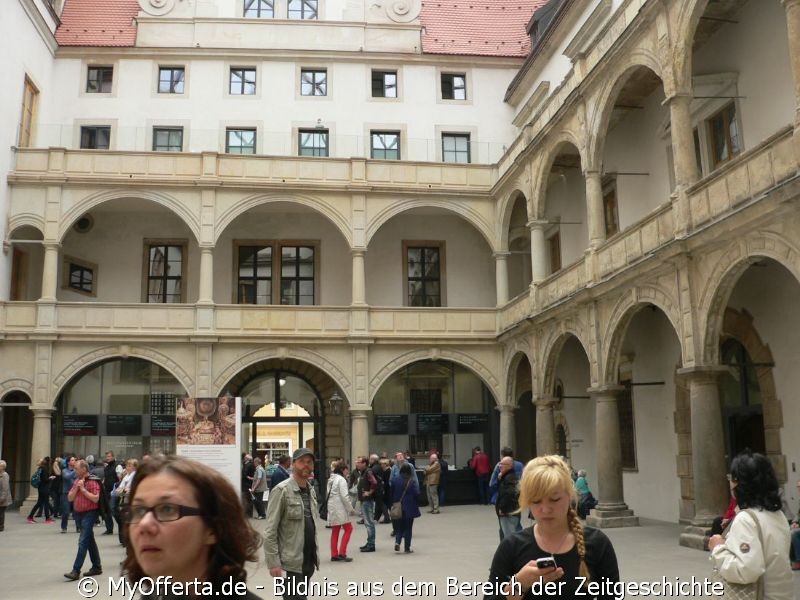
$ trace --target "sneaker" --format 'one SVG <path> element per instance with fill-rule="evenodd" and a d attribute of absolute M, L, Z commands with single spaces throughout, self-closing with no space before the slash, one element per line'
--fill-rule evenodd
<path fill-rule="evenodd" d="M 400 550 L 400 544 L 395 544 L 394 546 L 394 550 L 395 552 L 399 552 Z"/>
<path fill-rule="evenodd" d="M 76 570 L 73 570 L 67 573 L 64 573 L 64 577 L 68 579 L 68 580 L 75 581 L 79 579 L 80 577 L 80 572 Z"/>
<path fill-rule="evenodd" d="M 366 545 L 361 547 L 360 546 L 360 551 L 363 552 L 375 552 L 375 546 L 373 545 Z"/>
<path fill-rule="evenodd" d="M 431 513 L 434 514 L 440 514 L 440 512 L 437 508 L 437 510 L 432 510 Z"/>
<path fill-rule="evenodd" d="M 413 553 L 413 550 L 409 548 L 410 549 L 406 549 L 405 548 L 404 553 L 408 554 Z"/>
<path fill-rule="evenodd" d="M 103 573 L 102 567 L 94 567 L 94 565 L 91 569 L 83 573 L 83 577 L 91 577 L 89 576 L 99 575 Z"/>
<path fill-rule="evenodd" d="M 348 555 L 340 555 L 338 558 L 339 561 L 344 562 L 352 562 L 353 560 L 352 558 L 347 556 Z"/>
<path fill-rule="evenodd" d="M 29 517 L 25 520 L 29 523 L 36 523 L 36 522 L 33 517 Z"/>
<path fill-rule="evenodd" d="M 101 534 L 104 535 L 113 535 L 114 532 L 112 531 L 105 531 Z"/>
<path fill-rule="evenodd" d="M 331 557 L 331 561 L 333 562 L 337 562 L 342 560 L 340 556 L 336 555 L 338 556 L 335 556 Z"/>

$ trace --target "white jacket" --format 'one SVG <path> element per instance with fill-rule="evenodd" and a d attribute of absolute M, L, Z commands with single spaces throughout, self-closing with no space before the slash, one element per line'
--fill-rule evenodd
<path fill-rule="evenodd" d="M 328 481 L 327 488 L 328 516 L 327 524 L 333 526 L 338 525 L 342 525 L 350 521 L 350 513 L 352 509 L 348 493 L 348 487 L 345 478 L 338 474 L 332 473 Z"/>
<path fill-rule="evenodd" d="M 710 555 L 711 562 L 727 582 L 743 584 L 756 582 L 760 576 L 764 575 L 764 600 L 793 600 L 793 580 L 789 562 L 790 528 L 782 511 L 767 511 L 759 509 L 753 509 L 752 513 L 741 511 L 735 516 L 724 543 L 714 548 Z M 762 544 L 759 540 L 757 527 L 750 515 L 755 513 L 760 523 Z"/>

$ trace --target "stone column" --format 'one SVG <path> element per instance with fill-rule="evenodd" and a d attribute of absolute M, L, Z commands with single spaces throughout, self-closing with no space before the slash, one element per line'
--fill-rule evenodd
<path fill-rule="evenodd" d="M 537 456 L 550 455 L 556 453 L 554 410 L 556 399 L 551 397 L 539 397 L 534 402 L 537 411 L 536 416 L 536 452 Z"/>
<path fill-rule="evenodd" d="M 800 162 L 800 0 L 782 0 L 786 13 L 789 52 L 794 83 L 795 99 L 795 129 L 794 138 L 795 158 Z"/>
<path fill-rule="evenodd" d="M 598 171 L 587 171 L 584 173 L 586 181 L 586 198 L 588 230 L 590 247 L 595 248 L 602 244 L 605 240 L 605 230 L 601 173 Z"/>
<path fill-rule="evenodd" d="M 203 304 L 213 304 L 213 247 L 203 246 L 201 249 L 199 281 L 199 286 L 198 303 Z"/>
<path fill-rule="evenodd" d="M 58 257 L 60 245 L 56 243 L 45 243 L 44 248 L 44 255 L 42 281 L 41 300 L 48 301 L 56 301 L 56 296 L 58 276 Z"/>
<path fill-rule="evenodd" d="M 617 397 L 623 387 L 615 385 L 609 385 L 587 390 L 595 403 L 596 448 L 598 503 L 597 508 L 593 510 L 587 519 L 587 524 L 597 527 L 618 527 L 638 525 L 638 520 L 628 508 L 624 501 L 622 476 L 619 419 Z"/>
<path fill-rule="evenodd" d="M 514 413 L 517 408 L 518 407 L 506 404 L 496 407 L 500 414 L 499 437 L 499 442 L 500 448 L 506 447 L 506 446 L 514 448 L 514 436 L 515 432 L 514 427 Z"/>
<path fill-rule="evenodd" d="M 366 305 L 366 298 L 365 257 L 366 249 L 352 249 L 352 305 Z"/>
<path fill-rule="evenodd" d="M 547 261 L 547 257 L 544 233 L 547 222 L 538 220 L 536 221 L 531 221 L 527 224 L 531 233 L 531 261 L 532 283 L 538 283 L 548 276 Z"/>
<path fill-rule="evenodd" d="M 729 500 L 729 488 L 726 478 L 728 467 L 725 460 L 725 445 L 718 385 L 719 377 L 729 369 L 721 366 L 706 366 L 681 369 L 677 373 L 687 378 L 689 385 L 689 393 L 692 451 L 692 475 L 695 507 L 693 525 L 701 527 L 708 527 L 714 518 L 724 512 Z"/>
<path fill-rule="evenodd" d="M 496 299 L 497 307 L 502 307 L 508 302 L 509 296 L 508 273 L 508 265 L 507 260 L 510 252 L 494 252 L 496 271 Z"/>
<path fill-rule="evenodd" d="M 355 461 L 355 457 L 360 455 L 369 456 L 369 446 L 368 409 L 354 409 L 350 408 L 351 430 L 351 453 L 352 459 L 351 466 Z"/>
<path fill-rule="evenodd" d="M 675 186 L 673 193 L 673 214 L 676 235 L 683 236 L 691 229 L 691 217 L 688 199 L 686 192 L 687 188 L 697 181 L 700 175 L 697 166 L 693 131 L 690 108 L 692 97 L 691 92 L 681 92 L 673 95 L 667 100 L 670 111 L 670 127 L 672 146 Z"/>
<path fill-rule="evenodd" d="M 28 472 L 33 473 L 38 467 L 38 461 L 44 457 L 51 455 L 51 417 L 54 410 L 50 408 L 31 408 L 33 419 L 31 450 L 31 464 Z M 38 500 L 38 492 L 35 488 L 30 487 L 28 496 L 24 500 L 21 511 L 29 510 Z"/>

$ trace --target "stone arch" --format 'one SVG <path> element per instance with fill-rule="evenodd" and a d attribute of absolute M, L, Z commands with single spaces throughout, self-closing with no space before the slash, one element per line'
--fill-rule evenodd
<path fill-rule="evenodd" d="M 492 393 L 498 406 L 502 403 L 503 395 L 498 378 L 484 364 L 467 354 L 456 350 L 432 348 L 411 351 L 401 354 L 382 367 L 371 379 L 369 385 L 369 406 L 373 403 L 375 394 L 390 376 L 398 370 L 410 364 L 423 360 L 448 360 L 469 369 L 479 377 Z"/>
<path fill-rule="evenodd" d="M 573 146 L 579 153 L 583 170 L 587 164 L 585 152 L 587 148 L 571 130 L 562 130 L 542 153 L 544 157 L 539 163 L 539 167 L 534 177 L 533 188 L 534 192 L 533 197 L 534 204 L 532 214 L 537 219 L 543 219 L 545 214 L 547 185 L 550 172 L 562 149 L 568 145 Z"/>
<path fill-rule="evenodd" d="M 179 217 L 194 235 L 196 241 L 200 242 L 200 223 L 199 216 L 190 209 L 188 203 L 179 200 L 164 192 L 148 190 L 131 190 L 119 189 L 98 192 L 90 195 L 78 202 L 63 214 L 59 225 L 58 242 L 62 241 L 74 223 L 82 216 L 96 206 L 118 199 L 133 198 L 151 201 L 165 208 Z"/>
<path fill-rule="evenodd" d="M 569 441 L 570 439 L 570 430 L 568 422 L 563 412 L 557 411 L 554 415 L 554 426 L 556 442 L 556 450 L 558 450 L 558 428 L 561 427 L 564 432 L 566 440 L 566 453 L 563 455 L 566 461 L 571 464 L 571 449 Z"/>
<path fill-rule="evenodd" d="M 518 393 L 516 393 L 517 381 L 517 372 L 520 364 L 523 359 L 527 359 L 531 370 L 531 388 L 534 389 L 534 364 L 529 357 L 527 344 L 519 344 L 514 347 L 509 349 L 505 362 L 503 371 L 506 378 L 506 396 L 504 400 L 505 404 L 512 406 L 517 406 Z"/>
<path fill-rule="evenodd" d="M 265 194 L 257 194 L 246 197 L 236 202 L 218 217 L 214 240 L 215 244 L 223 232 L 235 219 L 255 207 L 265 204 L 280 202 L 301 205 L 311 209 L 325 217 L 343 236 L 348 245 L 352 247 L 352 227 L 346 216 L 340 213 L 332 203 L 326 202 L 322 199 L 314 196 L 298 194 L 292 195 L 277 192 Z"/>
<path fill-rule="evenodd" d="M 310 364 L 317 368 L 324 373 L 341 388 L 347 398 L 351 400 L 351 408 L 354 393 L 351 381 L 340 368 L 322 355 L 310 350 L 301 348 L 273 347 L 274 348 L 253 351 L 242 355 L 225 366 L 213 380 L 212 388 L 219 394 L 226 392 L 223 388 L 237 373 L 257 363 L 276 358 L 280 359 L 293 358 Z"/>
<path fill-rule="evenodd" d="M 51 401 L 53 406 L 66 385 L 80 372 L 90 367 L 114 358 L 127 358 L 131 357 L 140 358 L 156 364 L 168 371 L 183 386 L 185 391 L 191 395 L 194 391 L 194 384 L 190 376 L 180 365 L 167 355 L 152 348 L 133 346 L 128 347 L 108 346 L 91 351 L 71 360 L 69 365 L 53 378 L 51 386 Z"/>
<path fill-rule="evenodd" d="M 44 236 L 45 222 L 44 218 L 37 215 L 26 213 L 28 214 L 19 214 L 14 216 L 9 219 L 8 229 L 6 235 L 6 240 L 12 240 L 16 231 L 25 227 L 29 227 L 39 232 L 44 240 Z"/>
<path fill-rule="evenodd" d="M 681 5 L 676 18 L 675 38 L 673 46 L 673 56 L 674 74 L 677 89 L 691 89 L 692 53 L 694 39 L 700 19 L 705 11 L 710 0 L 685 0 Z"/>
<path fill-rule="evenodd" d="M 602 382 L 609 383 L 616 383 L 619 363 L 620 350 L 630 323 L 637 312 L 648 305 L 653 305 L 660 309 L 670 322 L 678 338 L 681 349 L 681 357 L 684 357 L 684 337 L 681 333 L 682 329 L 679 309 L 677 301 L 665 290 L 657 286 L 648 285 L 637 287 L 621 297 L 613 309 L 603 340 L 602 370 L 603 374 Z"/>
<path fill-rule="evenodd" d="M 0 382 L 0 405 L 9 393 L 16 392 L 21 392 L 27 395 L 31 402 L 33 401 L 34 387 L 33 382 L 26 379 L 18 378 L 14 378 Z"/>
<path fill-rule="evenodd" d="M 602 168 L 603 153 L 608 129 L 617 98 L 633 74 L 639 69 L 647 69 L 660 79 L 664 89 L 664 78 L 662 72 L 662 67 L 655 52 L 640 48 L 635 51 L 608 76 L 607 83 L 597 95 L 594 104 L 596 108 L 587 125 L 588 134 L 587 145 L 587 164 L 598 170 Z"/>
<path fill-rule="evenodd" d="M 528 208 L 529 200 L 517 185 L 505 198 L 498 206 L 498 213 L 499 217 L 497 220 L 498 231 L 496 232 L 497 246 L 500 251 L 507 251 L 510 243 L 509 235 L 509 231 L 512 215 L 517 202 L 521 198 L 526 202 L 526 212 Z"/>
<path fill-rule="evenodd" d="M 590 372 L 590 380 L 594 382 L 598 381 L 596 370 L 592 356 L 585 327 L 574 319 L 567 319 L 559 324 L 558 328 L 554 329 L 542 345 L 543 370 L 539 379 L 539 388 L 537 392 L 538 396 L 551 396 L 555 381 L 555 373 L 558 360 L 564 345 L 570 337 L 575 337 L 583 349 L 588 359 Z"/>
<path fill-rule="evenodd" d="M 493 252 L 499 251 L 494 242 L 493 227 L 486 219 L 470 206 L 461 204 L 457 210 L 454 209 L 454 204 L 450 199 L 416 198 L 408 198 L 392 203 L 382 210 L 367 223 L 365 241 L 367 246 L 378 230 L 392 218 L 404 212 L 417 208 L 441 208 L 462 218 L 475 228 L 482 235 Z"/>
<path fill-rule="evenodd" d="M 703 333 L 702 342 L 702 353 L 704 364 L 717 364 L 719 360 L 719 340 L 722 329 L 724 313 L 734 287 L 743 273 L 748 267 L 762 258 L 769 258 L 782 265 L 800 282 L 800 250 L 778 234 L 771 232 L 756 232 L 737 240 L 728 245 L 709 277 L 699 306 L 699 313 L 701 318 L 700 329 Z"/>

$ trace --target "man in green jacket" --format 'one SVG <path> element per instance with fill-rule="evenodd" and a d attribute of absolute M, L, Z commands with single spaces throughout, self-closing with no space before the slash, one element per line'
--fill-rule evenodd
<path fill-rule="evenodd" d="M 273 578 L 285 578 L 280 582 L 276 582 L 274 590 L 286 600 L 306 600 L 308 593 L 308 581 L 319 566 L 314 516 L 318 511 L 315 493 L 308 481 L 314 469 L 314 454 L 309 448 L 299 448 L 292 455 L 292 477 L 283 481 L 271 490 L 267 513 L 264 546 L 267 566 Z"/>

